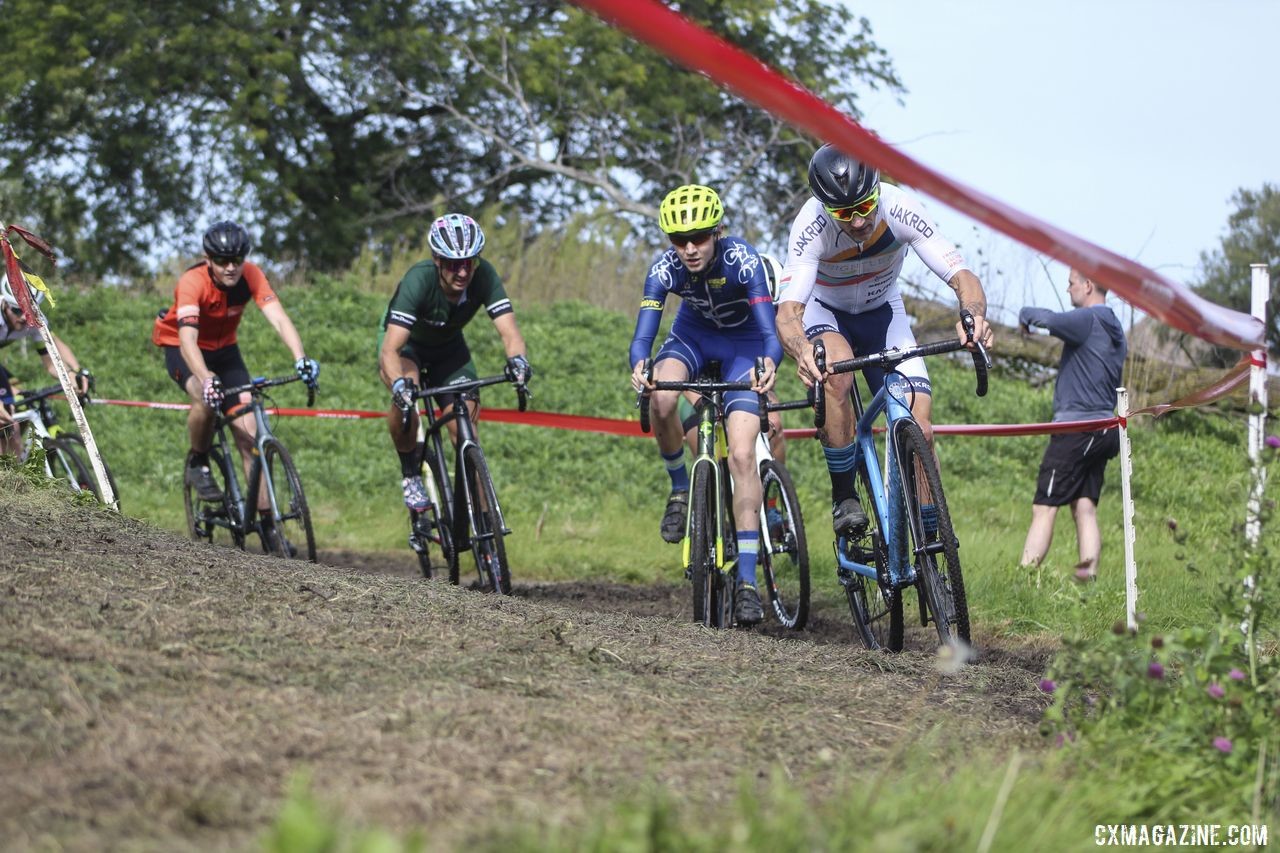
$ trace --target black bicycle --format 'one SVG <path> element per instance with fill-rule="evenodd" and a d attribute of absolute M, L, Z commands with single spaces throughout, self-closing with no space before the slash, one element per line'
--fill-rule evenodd
<path fill-rule="evenodd" d="M 470 548 L 475 559 L 479 588 L 503 594 L 511 593 L 511 573 L 503 538 L 511 533 L 504 520 L 497 493 L 466 402 L 478 399 L 479 388 L 509 382 L 515 385 L 520 411 L 526 411 L 529 394 L 526 384 L 502 375 L 457 382 L 441 387 L 414 389 L 412 399 L 427 399 L 425 418 L 420 420 L 420 437 L 424 445 L 422 475 L 431 503 L 425 511 L 410 510 L 410 545 L 417 555 L 424 577 L 433 578 L 436 572 L 431 549 L 437 549 L 451 583 L 460 584 L 459 551 Z M 452 481 L 445 454 L 446 428 L 452 421 L 457 426 Z M 439 399 L 445 406 L 438 414 L 434 409 L 430 398 Z M 410 413 L 404 412 L 402 424 L 407 429 Z"/>
<path fill-rule="evenodd" d="M 256 533 L 260 538 L 264 552 L 286 558 L 304 558 L 315 563 L 316 551 L 312 522 L 300 477 L 287 449 L 272 432 L 265 404 L 267 389 L 301 380 L 297 375 L 276 378 L 256 377 L 247 384 L 225 389 L 228 398 L 249 392 L 251 400 L 219 414 L 209 455 L 211 472 L 222 492 L 217 500 L 201 500 L 189 478 L 184 478 L 184 500 L 189 531 L 193 539 L 213 542 L 217 531 L 226 531 L 236 547 L 244 549 L 247 535 Z M 232 421 L 248 412 L 253 414 L 255 425 L 254 452 L 246 486 L 242 490 L 239 472 L 241 458 L 233 438 L 228 435 Z M 314 403 L 315 388 L 308 386 L 308 407 Z M 263 497 L 269 506 L 260 509 Z"/>

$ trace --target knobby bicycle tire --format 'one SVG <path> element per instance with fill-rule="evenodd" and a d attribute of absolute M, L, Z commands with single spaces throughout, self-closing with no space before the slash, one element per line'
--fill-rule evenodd
<path fill-rule="evenodd" d="M 877 580 L 855 574 L 845 581 L 845 591 L 858 635 L 865 647 L 872 650 L 902 651 L 904 637 L 904 623 L 902 597 L 900 593 L 890 590 L 887 594 Z M 885 576 L 888 570 L 887 523 L 875 508 L 870 483 L 864 463 L 860 458 L 858 465 L 858 474 L 869 515 L 870 525 L 868 532 L 859 542 L 864 559 L 858 561 L 876 567 L 879 578 Z"/>
<path fill-rule="evenodd" d="M 276 509 L 272 524 L 265 535 L 271 553 L 284 558 L 302 558 L 312 562 L 316 562 L 316 550 L 313 528 L 308 506 L 299 475 L 288 451 L 277 439 L 272 438 L 264 442 L 262 464 L 267 487 L 274 495 Z M 251 506 L 257 498 L 253 496 L 246 499 Z"/>
<path fill-rule="evenodd" d="M 430 549 L 432 543 L 438 548 L 450 582 L 456 585 L 459 581 L 459 559 L 453 536 L 452 518 L 446 497 L 444 472 L 440 461 L 434 452 L 428 448 L 424 453 L 422 469 L 424 483 L 429 481 L 433 484 L 437 499 L 426 513 L 410 512 L 411 525 L 419 546 L 417 553 L 420 567 L 425 578 L 434 578 L 435 570 Z"/>
<path fill-rule="evenodd" d="M 733 511 L 732 480 L 727 465 L 718 468 L 720 488 L 720 535 L 711 552 L 711 595 L 712 627 L 727 628 L 734 625 L 734 616 L 736 581 L 736 570 L 722 570 L 716 567 L 715 554 L 723 554 L 723 563 L 728 567 L 736 567 L 737 550 L 736 533 L 736 519 Z"/>
<path fill-rule="evenodd" d="M 912 537 L 924 529 L 921 514 L 921 484 L 918 478 L 922 475 L 937 512 L 936 546 L 928 535 L 923 537 L 926 541 L 915 543 L 917 573 L 940 641 L 943 644 L 970 643 L 970 628 L 966 597 L 956 539 L 946 503 L 936 459 L 918 424 L 901 420 L 895 434 L 898 451 L 898 472 L 903 482 L 905 503 L 912 522 L 907 525 Z M 932 550 L 924 550 L 927 545 L 934 545 Z"/>
<path fill-rule="evenodd" d="M 712 588 L 715 572 L 715 514 L 712 502 L 712 475 L 715 469 L 707 464 L 695 465 L 690 495 L 688 532 L 693 614 L 694 621 L 709 626 L 713 624 L 713 614 Z"/>
<path fill-rule="evenodd" d="M 64 434 L 55 439 L 71 449 L 79 463 L 81 461 L 88 483 L 87 487 L 97 497 L 100 503 L 106 503 L 95 473 L 89 460 L 88 450 L 81 436 Z M 120 493 L 112 472 L 105 459 L 99 456 L 109 484 L 116 499 L 116 506 L 120 506 Z"/>
<path fill-rule="evenodd" d="M 500 594 L 510 594 L 512 582 L 510 568 L 505 551 L 503 523 L 500 517 L 496 492 L 484 455 L 478 446 L 472 445 L 464 449 L 462 462 L 471 500 L 475 526 L 471 532 L 470 543 L 482 586 Z"/>
<path fill-rule="evenodd" d="M 800 631 L 807 623 L 810 601 L 810 580 L 807 547 L 800 505 L 789 471 L 778 460 L 766 459 L 760 465 L 762 489 L 762 528 L 760 561 L 774 616 L 782 626 Z M 781 515 L 781 523 L 770 527 L 769 511 L 772 507 Z"/>
<path fill-rule="evenodd" d="M 213 512 L 220 512 L 222 518 L 226 519 L 226 525 L 214 524 L 211 528 L 211 541 L 216 541 L 217 531 L 222 530 L 230 537 L 235 547 L 245 551 L 246 545 L 245 520 L 240 517 L 240 508 L 229 496 L 229 484 L 233 475 L 231 466 L 241 461 L 238 452 L 230 457 L 225 456 L 217 446 L 209 451 L 210 468 L 221 481 L 223 496 L 220 506 L 217 502 L 206 503 L 206 507 Z"/>
<path fill-rule="evenodd" d="M 75 446 L 68 442 L 67 438 L 62 436 L 46 440 L 44 445 L 47 459 L 54 478 L 67 481 L 71 489 L 77 493 L 86 492 L 96 495 L 96 483 L 92 472 L 81 457 L 77 454 Z"/>

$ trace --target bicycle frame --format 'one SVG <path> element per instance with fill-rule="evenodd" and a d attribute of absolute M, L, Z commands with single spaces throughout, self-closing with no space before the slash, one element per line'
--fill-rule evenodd
<path fill-rule="evenodd" d="M 272 517 L 295 518 L 292 514 L 281 515 L 270 472 L 264 464 L 266 444 L 276 438 L 272 432 L 263 400 L 267 388 L 299 380 L 295 375 L 274 379 L 256 377 L 247 385 L 226 389 L 227 396 L 248 393 L 251 400 L 218 415 L 215 425 L 212 449 L 217 451 L 225 462 L 225 488 L 229 518 L 223 519 L 215 515 L 207 515 L 204 522 L 228 529 L 235 535 L 241 537 L 253 532 L 262 533 L 261 516 L 257 503 L 261 488 L 264 484 Z M 254 451 L 245 489 L 241 489 L 241 456 L 234 438 L 227 438 L 233 421 L 250 412 L 254 420 Z M 314 402 L 314 389 L 308 388 L 308 406 Z"/>
<path fill-rule="evenodd" d="M 484 385 L 507 381 L 505 377 L 490 377 L 489 380 L 461 383 L 471 386 L 464 390 L 450 390 L 448 386 L 423 390 L 420 396 L 443 397 L 447 402 L 438 417 L 430 403 L 426 408 L 426 422 L 420 426 L 441 467 L 444 494 L 439 496 L 448 510 L 454 526 L 455 545 L 469 544 L 472 538 L 467 531 L 476 529 L 476 497 L 462 475 L 463 467 L 462 461 L 467 447 L 479 447 L 473 422 L 466 402 L 470 399 L 479 399 L 471 393 Z M 453 457 L 454 465 L 452 482 L 444 448 L 445 437 L 441 433 L 451 421 L 457 426 Z M 453 497 L 462 493 L 467 510 L 465 521 L 453 512 L 456 505 Z M 504 535 L 510 534 L 499 502 L 494 508 Z M 492 533 L 481 536 L 491 539 Z"/>
<path fill-rule="evenodd" d="M 714 485 L 715 493 L 712 499 L 715 507 L 715 569 L 722 573 L 736 566 L 736 553 L 730 557 L 726 552 L 724 538 L 726 505 L 732 513 L 732 479 L 728 471 L 726 454 L 727 440 L 720 414 L 723 407 L 723 391 L 715 390 L 697 404 L 700 418 L 697 436 L 698 454 L 691 464 L 689 476 L 692 483 L 700 467 L 711 466 L 711 481 Z M 691 568 L 691 535 L 692 513 L 686 519 L 686 534 L 682 542 L 682 565 L 688 577 Z M 717 430 L 726 441 L 722 447 L 717 441 Z"/>
<path fill-rule="evenodd" d="M 855 443 L 863 460 L 869 482 L 871 507 L 882 523 L 881 527 L 894 541 L 903 541 L 907 512 L 900 492 L 891 499 L 885 482 L 894 483 L 900 479 L 893 438 L 896 423 L 904 419 L 915 421 L 903 392 L 910 393 L 908 383 L 901 373 L 886 371 L 882 387 L 877 391 L 869 405 L 864 410 L 855 381 L 850 394 L 856 418 Z M 916 583 L 917 575 L 911 555 L 903 548 L 888 548 L 887 575 L 880 578 L 875 567 L 849 557 L 845 537 L 840 537 L 836 549 L 838 570 L 855 573 L 879 582 L 883 588 L 899 591 Z M 883 413 L 886 421 L 885 436 L 887 466 L 882 466 L 877 448 L 873 426 Z"/>
<path fill-rule="evenodd" d="M 418 435 L 424 446 L 423 465 L 431 471 L 424 479 L 435 512 L 410 510 L 410 545 L 418 555 L 425 575 L 431 578 L 433 570 L 429 555 L 429 543 L 439 544 L 453 582 L 459 582 L 458 561 L 462 549 L 472 549 L 482 584 L 488 579 L 499 593 L 509 592 L 510 568 L 506 559 L 503 538 L 510 534 L 467 404 L 481 387 L 514 381 L 502 375 L 455 382 L 443 387 L 414 389 L 413 399 L 427 399 L 427 405 L 418 425 Z M 454 422 L 454 470 L 451 478 L 445 453 L 443 429 Z M 529 393 L 523 382 L 516 382 L 520 411 L 526 410 Z M 401 428 L 407 427 L 411 412 L 405 410 Z M 436 399 L 443 405 L 438 415 L 433 404 Z M 465 505 L 465 513 L 459 513 L 459 499 Z"/>

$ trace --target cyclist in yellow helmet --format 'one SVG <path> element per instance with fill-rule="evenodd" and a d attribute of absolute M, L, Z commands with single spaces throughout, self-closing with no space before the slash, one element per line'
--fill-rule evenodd
<path fill-rule="evenodd" d="M 708 361 L 720 361 L 723 382 L 752 381 L 761 393 L 772 388 L 781 352 L 764 264 L 753 247 L 739 237 L 722 235 L 723 204 L 714 189 L 693 183 L 671 190 L 660 205 L 659 224 L 672 244 L 656 257 L 647 276 L 630 353 L 633 387 L 640 392 L 646 385 L 642 367 L 650 355 L 668 293 L 683 300 L 669 333 L 655 357 L 653 381 L 681 381 L 697 375 Z M 735 618 L 739 624 L 757 624 L 763 616 L 755 578 L 759 539 L 758 524 L 761 490 L 754 446 L 759 430 L 757 399 L 753 392 L 729 392 L 726 397 L 729 462 L 735 485 L 734 506 L 739 555 Z M 663 539 L 675 543 L 683 537 L 689 487 L 678 408 L 678 393 L 653 391 L 651 404 L 655 436 L 673 486 L 661 526 Z M 765 373 L 758 379 L 753 375 L 756 358 L 765 358 Z"/>

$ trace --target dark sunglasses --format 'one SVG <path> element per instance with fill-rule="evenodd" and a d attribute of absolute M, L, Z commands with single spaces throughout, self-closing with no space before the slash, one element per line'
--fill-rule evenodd
<path fill-rule="evenodd" d="M 455 259 L 440 257 L 436 259 L 438 264 L 451 272 L 455 272 L 468 269 L 475 263 L 476 258 L 474 257 Z"/>
<path fill-rule="evenodd" d="M 217 266 L 224 267 L 232 265 L 239 265 L 243 263 L 246 256 L 242 254 L 233 256 L 215 255 L 209 255 L 210 262 Z"/>
<path fill-rule="evenodd" d="M 673 234 L 669 235 L 670 241 L 674 246 L 683 247 L 689 244 L 700 244 L 705 242 L 714 235 L 715 229 L 701 231 L 682 234 Z"/>

